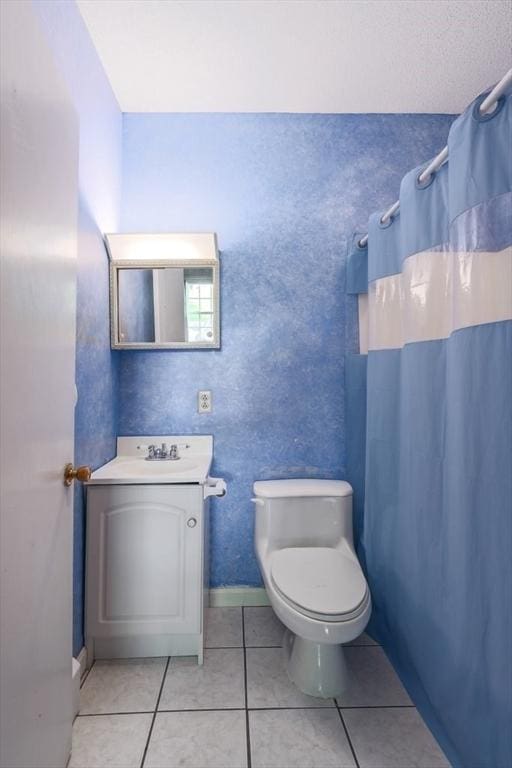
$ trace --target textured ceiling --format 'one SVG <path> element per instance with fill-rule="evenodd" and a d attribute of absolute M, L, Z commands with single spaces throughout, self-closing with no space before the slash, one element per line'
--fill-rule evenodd
<path fill-rule="evenodd" d="M 512 5 L 506 0 L 84 0 L 77 2 L 122 110 L 138 112 L 349 112 L 459 112 L 485 86 L 497 81 L 511 65 Z"/>

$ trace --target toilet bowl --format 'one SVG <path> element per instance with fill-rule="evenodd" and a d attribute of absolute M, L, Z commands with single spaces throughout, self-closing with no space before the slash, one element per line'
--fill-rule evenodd
<path fill-rule="evenodd" d="M 255 546 L 258 563 L 272 607 L 286 628 L 283 646 L 288 675 L 301 691 L 307 694 L 326 698 L 340 695 L 346 686 L 347 675 L 343 646 L 360 635 L 367 625 L 371 612 L 371 598 L 368 586 L 354 550 L 352 527 L 352 488 L 346 481 L 294 479 L 254 482 L 255 524 Z"/>

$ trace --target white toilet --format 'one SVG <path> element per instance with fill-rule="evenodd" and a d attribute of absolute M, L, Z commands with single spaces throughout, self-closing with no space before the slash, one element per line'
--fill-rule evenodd
<path fill-rule="evenodd" d="M 346 671 L 343 644 L 355 639 L 364 631 L 371 613 L 371 598 L 368 586 L 354 550 L 352 526 L 352 487 L 345 481 L 294 479 L 255 482 L 255 545 L 258 562 L 268 595 L 275 613 L 287 628 L 284 644 L 285 659 L 289 678 L 306 694 L 325 698 L 339 695 L 345 687 Z"/>

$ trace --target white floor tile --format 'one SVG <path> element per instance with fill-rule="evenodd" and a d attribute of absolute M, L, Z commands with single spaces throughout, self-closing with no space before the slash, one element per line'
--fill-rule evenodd
<path fill-rule="evenodd" d="M 305 695 L 289 680 L 285 667 L 284 654 L 282 648 L 250 648 L 246 650 L 247 658 L 248 708 L 289 707 L 333 707 L 335 702 L 331 699 L 322 699 Z"/>
<path fill-rule="evenodd" d="M 243 649 L 209 649 L 205 653 L 203 666 L 198 666 L 196 657 L 171 658 L 159 705 L 160 710 L 223 709 L 241 708 L 245 707 Z"/>
<path fill-rule="evenodd" d="M 323 710 L 284 710 L 252 711 L 249 715 L 250 737 L 252 761 L 252 768 L 355 768 L 355 762 L 337 710 Z"/>
<path fill-rule="evenodd" d="M 271 607 L 244 607 L 244 614 L 245 640 L 246 647 L 282 646 L 285 627 L 277 617 Z"/>
<path fill-rule="evenodd" d="M 231 647 L 242 647 L 242 609 L 239 607 L 216 607 L 207 609 L 205 648 Z"/>
<path fill-rule="evenodd" d="M 343 717 L 359 763 L 361 768 L 449 768 L 449 764 L 436 742 L 415 708 L 362 709 L 343 710 Z"/>
<path fill-rule="evenodd" d="M 96 661 L 87 678 L 80 692 L 80 714 L 120 713 L 127 712 L 141 712 L 154 710 L 162 681 L 167 660 L 166 658 L 156 658 L 154 659 L 134 659 L 103 661 Z"/>
<path fill-rule="evenodd" d="M 336 698 L 339 706 L 405 706 L 413 704 L 401 682 L 382 649 L 378 646 L 368 646 L 364 647 L 346 647 L 345 651 L 348 670 L 347 686 L 343 694 Z"/>
<path fill-rule="evenodd" d="M 245 711 L 218 711 L 214 712 L 186 712 L 158 713 L 155 722 L 145 762 L 145 768 L 245 768 L 247 764 L 246 718 Z"/>
<path fill-rule="evenodd" d="M 72 753 L 68 768 L 125 768 L 139 768 L 143 755 L 152 719 L 152 714 L 129 714 L 127 715 L 106 715 L 83 717 L 76 718 L 73 727 L 73 736 Z"/>

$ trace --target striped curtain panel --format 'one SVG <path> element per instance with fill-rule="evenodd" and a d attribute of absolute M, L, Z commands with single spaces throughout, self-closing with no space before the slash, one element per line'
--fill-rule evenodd
<path fill-rule="evenodd" d="M 512 765 L 512 672 L 511 667 L 512 625 L 512 95 L 502 96 L 493 114 L 481 117 L 478 109 L 484 93 L 454 123 L 449 134 L 449 161 L 423 185 L 417 179 L 425 165 L 410 172 L 401 184 L 399 214 L 382 226 L 379 213 L 370 219 L 368 254 L 369 347 L 367 369 L 366 458 L 363 546 L 374 605 L 373 627 L 454 765 L 483 768 L 503 768 Z"/>

